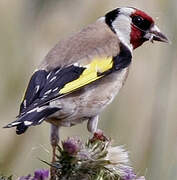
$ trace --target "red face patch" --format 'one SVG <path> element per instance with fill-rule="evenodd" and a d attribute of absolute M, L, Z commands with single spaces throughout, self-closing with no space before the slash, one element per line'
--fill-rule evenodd
<path fill-rule="evenodd" d="M 135 9 L 135 14 L 134 12 L 131 16 L 132 20 L 131 28 L 131 32 L 130 37 L 131 35 L 131 39 L 130 41 L 133 46 L 134 49 L 138 47 L 143 43 L 148 40 L 144 38 L 145 33 L 147 32 L 154 23 L 153 19 L 145 13 L 142 11 Z"/>
<path fill-rule="evenodd" d="M 131 27 L 131 31 L 130 38 L 131 36 L 130 43 L 132 44 L 133 48 L 134 49 L 140 46 L 146 41 L 143 37 L 143 33 L 138 29 L 134 26 Z"/>
<path fill-rule="evenodd" d="M 151 17 L 142 11 L 137 9 L 134 10 L 136 10 L 134 14 L 132 15 L 136 16 L 134 15 L 139 16 L 147 20 L 152 24 L 154 23 L 154 20 L 151 18 L 153 17 Z"/>

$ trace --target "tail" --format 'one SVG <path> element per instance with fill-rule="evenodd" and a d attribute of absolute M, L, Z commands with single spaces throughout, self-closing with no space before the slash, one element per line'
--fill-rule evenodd
<path fill-rule="evenodd" d="M 17 120 L 11 123 L 10 123 L 6 126 L 3 128 L 7 128 L 16 127 L 16 134 L 20 135 L 21 134 L 25 132 L 28 128 L 29 126 L 33 126 L 41 124 L 46 118 L 61 109 L 58 108 L 56 107 L 42 106 L 44 107 L 38 107 L 29 111 L 28 111 L 24 114 L 20 116 L 19 117 Z"/>

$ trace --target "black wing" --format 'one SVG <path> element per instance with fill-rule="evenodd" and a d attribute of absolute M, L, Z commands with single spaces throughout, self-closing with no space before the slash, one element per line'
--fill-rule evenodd
<path fill-rule="evenodd" d="M 57 107 L 50 107 L 48 101 L 49 101 L 59 95 L 58 93 L 60 89 L 61 89 L 65 86 L 64 85 L 76 79 L 81 75 L 85 68 L 72 65 L 67 67 L 63 68 L 58 67 L 53 70 L 49 72 L 48 72 L 44 70 L 39 70 L 35 72 L 31 78 L 28 86 L 23 100 L 20 107 L 20 111 L 17 120 L 4 127 L 8 128 L 17 126 L 16 134 L 21 134 L 25 132 L 28 127 L 32 125 L 37 125 L 39 124 L 47 117 L 59 110 L 59 108 Z"/>

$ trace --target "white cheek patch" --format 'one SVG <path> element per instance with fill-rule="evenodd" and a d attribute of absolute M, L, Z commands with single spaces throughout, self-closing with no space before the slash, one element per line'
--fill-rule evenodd
<path fill-rule="evenodd" d="M 131 18 L 128 16 L 123 15 L 125 14 L 120 14 L 117 18 L 112 24 L 113 28 L 118 36 L 118 37 L 122 43 L 126 45 L 132 53 L 133 47 L 130 42 L 131 26 Z"/>

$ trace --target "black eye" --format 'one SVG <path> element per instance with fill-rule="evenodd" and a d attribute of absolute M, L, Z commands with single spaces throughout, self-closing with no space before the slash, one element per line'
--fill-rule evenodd
<path fill-rule="evenodd" d="M 139 28 L 144 31 L 148 30 L 150 28 L 151 24 L 148 20 L 141 18 L 143 17 L 137 16 L 133 16 L 132 19 L 133 24 Z"/>
<path fill-rule="evenodd" d="M 144 19 L 142 17 L 138 16 L 134 16 L 132 19 L 133 24 L 139 27 L 140 26 L 142 25 Z"/>

